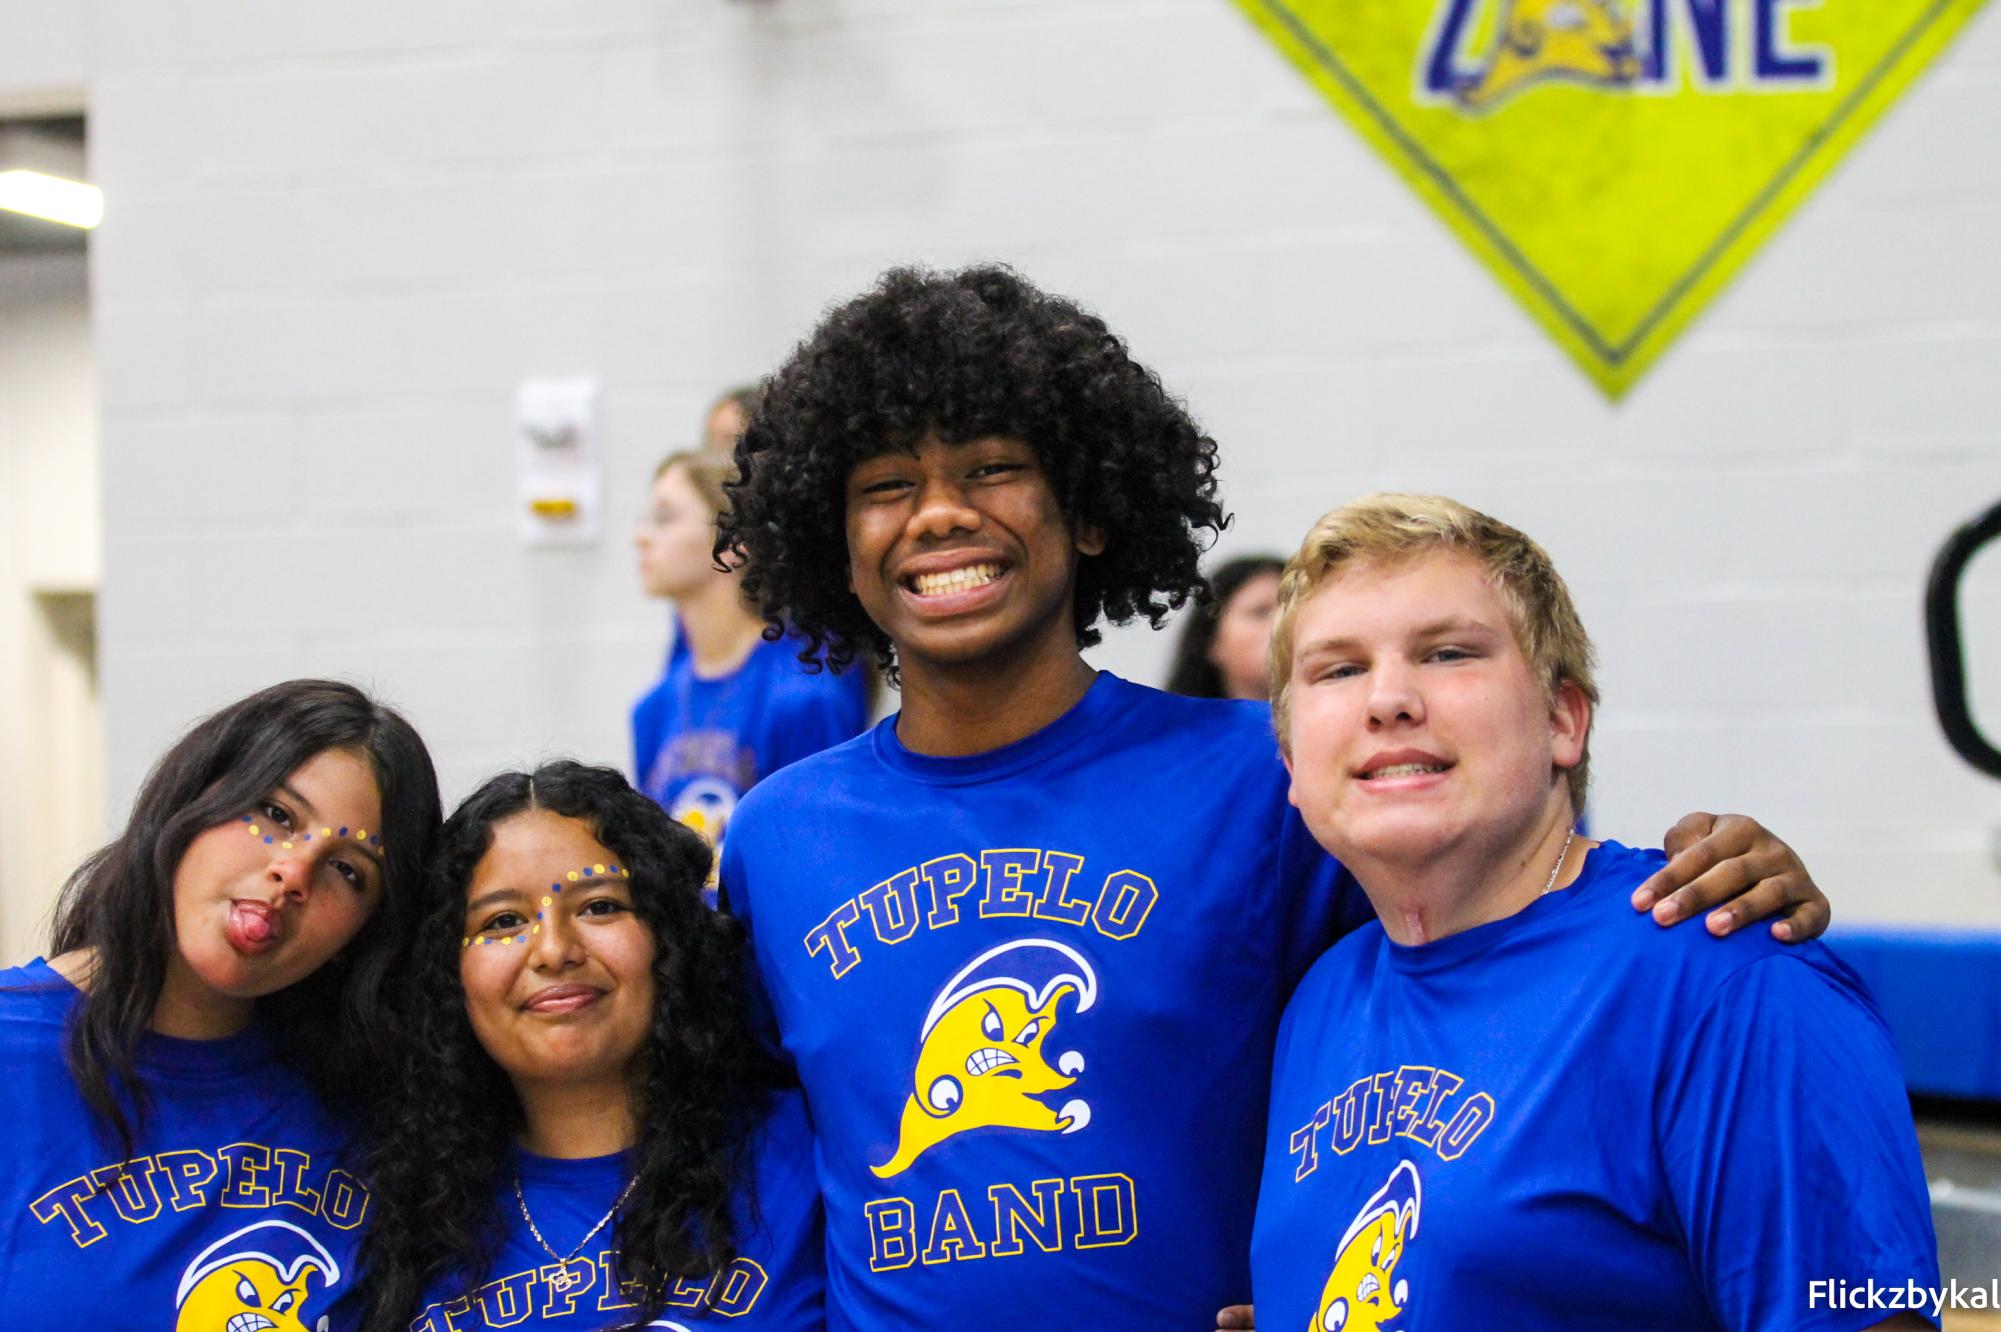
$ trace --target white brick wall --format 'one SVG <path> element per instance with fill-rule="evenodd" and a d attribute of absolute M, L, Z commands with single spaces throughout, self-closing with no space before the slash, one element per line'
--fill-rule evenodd
<path fill-rule="evenodd" d="M 634 596 L 621 520 L 639 506 L 649 461 L 689 438 L 708 393 L 766 367 L 834 301 L 895 260 L 1002 258 L 1101 309 L 1226 443 L 1232 550 L 1284 547 L 1319 509 L 1366 487 L 1439 488 L 1492 508 L 1544 539 L 1569 571 L 1606 651 L 1597 827 L 1642 842 L 1694 805 L 1751 809 L 1798 842 L 1846 917 L 2001 923 L 2001 875 L 1988 850 L 2001 790 L 1951 758 L 1929 713 L 1917 602 L 1926 565 L 1948 528 L 2001 496 L 1994 367 L 2000 362 L 2001 20 L 1984 15 L 1622 406 L 1611 407 L 1225 0 L 468 0 L 300 6 L 249 0 L 91 0 L 88 32 L 94 160 L 112 210 L 94 248 L 108 522 L 103 644 L 113 806 L 189 716 L 278 675 L 318 670 L 367 678 L 410 708 L 434 744 L 454 797 L 491 766 L 557 748 L 622 762 L 624 709 L 659 660 L 661 611 Z M 523 376 L 602 375 L 614 530 L 595 550 L 526 552 L 513 539 L 510 402 Z M 1975 670 L 2001 678 L 2000 578 L 1979 582 Z M 1140 679 L 1159 673 L 1165 638 L 1129 631 L 1097 655 Z M 0 31 L 46 3 L 0 0 Z"/>

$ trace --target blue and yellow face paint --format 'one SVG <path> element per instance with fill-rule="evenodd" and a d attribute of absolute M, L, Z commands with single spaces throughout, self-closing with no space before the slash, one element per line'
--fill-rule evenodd
<path fill-rule="evenodd" d="M 561 879 L 552 881 L 546 894 L 539 899 L 533 921 L 524 930 L 491 938 L 484 934 L 463 936 L 462 949 L 485 945 L 507 946 L 526 944 L 531 936 L 540 934 L 547 911 L 551 910 L 565 888 L 602 880 L 629 880 L 631 876 L 628 870 L 614 863 L 598 863 L 570 871 Z"/>

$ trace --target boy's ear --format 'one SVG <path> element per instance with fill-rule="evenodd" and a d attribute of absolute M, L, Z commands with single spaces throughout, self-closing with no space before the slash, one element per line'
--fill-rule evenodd
<path fill-rule="evenodd" d="M 1080 554 L 1087 556 L 1101 555 L 1108 546 L 1108 539 L 1103 527 L 1088 524 L 1078 527 L 1075 537 L 1075 545 Z"/>
<path fill-rule="evenodd" d="M 1558 684 L 1551 702 L 1551 723 L 1555 766 L 1564 769 L 1574 768 L 1582 759 L 1591 715 L 1591 703 L 1573 681 L 1565 680 Z"/>

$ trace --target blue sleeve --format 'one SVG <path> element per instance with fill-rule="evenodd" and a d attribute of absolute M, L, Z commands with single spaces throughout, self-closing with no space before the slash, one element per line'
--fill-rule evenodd
<path fill-rule="evenodd" d="M 643 789 L 648 777 L 648 772 L 665 738 L 661 710 L 656 701 L 661 697 L 660 685 L 656 685 L 636 702 L 631 713 L 631 729 L 634 755 L 632 771 L 634 785 Z"/>
<path fill-rule="evenodd" d="M 829 673 L 797 679 L 781 698 L 773 716 L 760 780 L 796 761 L 852 738 L 866 728 L 860 677 L 851 671 L 838 677 Z"/>
<path fill-rule="evenodd" d="M 1279 836 L 1277 899 L 1279 906 L 1279 956 L 1282 964 L 1284 993 L 1289 994 L 1315 962 L 1337 939 L 1375 917 L 1370 903 L 1351 874 L 1315 841 L 1294 808 L 1286 807 Z"/>
<path fill-rule="evenodd" d="M 725 838 L 721 852 L 717 904 L 718 908 L 736 918 L 744 928 L 744 955 L 742 961 L 748 1026 L 761 1049 L 790 1073 L 795 1067 L 783 1047 L 775 1012 L 758 963 L 758 951 L 752 907 L 752 894 L 744 868 L 743 847 L 748 840 L 740 818 Z"/>
<path fill-rule="evenodd" d="M 1740 968 L 1709 997 L 1664 1068 L 1656 1097 L 1659 1155 L 1695 1276 L 1720 1324 L 1736 1329 L 1865 1328 L 1891 1316 L 1881 1309 L 1834 1309 L 1811 1300 L 1814 1280 L 1936 1287 L 1939 1273 L 1927 1187 L 1910 1112 L 1887 1031 L 1853 974 L 1822 950 L 1816 958 L 1772 954 Z"/>

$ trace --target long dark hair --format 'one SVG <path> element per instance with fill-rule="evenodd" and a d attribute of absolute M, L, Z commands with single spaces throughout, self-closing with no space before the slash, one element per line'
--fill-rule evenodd
<path fill-rule="evenodd" d="M 60 893 L 52 930 L 51 955 L 84 948 L 95 951 L 89 984 L 69 1029 L 65 1056 L 85 1103 L 115 1133 L 128 1158 L 150 1103 L 135 1061 L 166 979 L 169 955 L 178 947 L 173 921 L 173 881 L 181 858 L 197 834 L 252 810 L 298 767 L 330 749 L 366 753 L 380 794 L 385 867 L 380 905 L 342 953 L 301 981 L 256 1002 L 281 1056 L 300 1070 L 323 1098 L 338 1099 L 380 1058 L 389 1021 L 381 1001 L 385 979 L 414 911 L 414 895 L 442 812 L 434 768 L 421 738 L 403 717 L 348 683 L 307 679 L 275 684 L 197 723 L 154 764 L 135 800 L 123 833 L 80 865 Z"/>
<path fill-rule="evenodd" d="M 700 900 L 712 857 L 710 846 L 610 769 L 557 760 L 535 770 L 494 776 L 461 804 L 443 826 L 397 998 L 404 1018 L 396 1076 L 384 1085 L 363 1170 L 378 1210 L 364 1244 L 369 1332 L 402 1332 L 428 1284 L 447 1276 L 483 1284 L 506 1229 L 494 1202 L 494 1181 L 504 1176 L 521 1112 L 511 1082 L 480 1045 L 467 1016 L 459 968 L 467 887 L 498 823 L 525 810 L 543 810 L 585 822 L 628 871 L 634 910 L 654 938 L 655 1009 L 634 1077 L 636 1127 L 633 1192 L 615 1222 L 619 1280 L 640 1292 L 632 1328 L 657 1317 L 674 1280 L 718 1271 L 735 1257 L 729 1201 L 740 1174 L 741 1138 L 755 1060 L 744 1012 L 742 927 Z"/>
<path fill-rule="evenodd" d="M 1258 555 L 1237 558 L 1220 565 L 1209 577 L 1210 599 L 1187 612 L 1166 685 L 1167 692 L 1195 697 L 1224 698 L 1229 696 L 1220 672 L 1209 657 L 1219 623 L 1231 599 L 1250 581 L 1262 574 L 1277 575 L 1283 571 L 1285 561 L 1273 556 Z"/>

